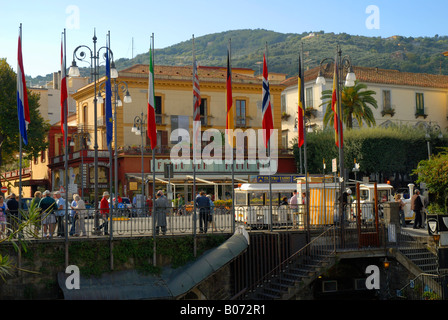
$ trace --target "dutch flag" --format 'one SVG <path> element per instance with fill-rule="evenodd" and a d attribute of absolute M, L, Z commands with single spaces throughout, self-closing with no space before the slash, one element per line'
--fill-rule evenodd
<path fill-rule="evenodd" d="M 18 57 L 17 80 L 17 100 L 18 116 L 20 133 L 24 144 L 27 145 L 28 141 L 27 133 L 28 125 L 30 122 L 30 117 L 25 76 L 23 65 L 22 54 L 22 47 L 21 43 L 22 29 L 20 24 L 20 29 L 18 41 Z"/>

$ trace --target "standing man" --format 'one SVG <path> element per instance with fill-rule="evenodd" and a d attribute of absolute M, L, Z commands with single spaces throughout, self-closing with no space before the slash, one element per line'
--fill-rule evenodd
<path fill-rule="evenodd" d="M 196 201 L 196 205 L 199 210 L 199 215 L 200 233 L 207 233 L 208 217 L 210 209 L 210 202 L 208 198 L 206 196 L 204 191 L 201 191 L 195 201 Z"/>
<path fill-rule="evenodd" d="M 169 202 L 165 196 L 164 196 L 162 191 L 158 191 L 156 195 L 155 206 L 155 212 L 154 216 L 156 229 L 156 233 L 158 236 L 159 232 L 159 227 L 160 227 L 163 235 L 167 234 L 166 233 L 167 226 L 166 217 L 167 212 L 169 212 Z"/>
<path fill-rule="evenodd" d="M 298 200 L 299 202 L 297 191 L 294 191 L 292 196 L 289 202 L 291 212 L 292 216 L 293 224 L 293 228 L 298 227 Z"/>
<path fill-rule="evenodd" d="M 414 224 L 413 229 L 422 228 L 422 218 L 421 211 L 423 207 L 423 204 L 420 195 L 420 190 L 416 189 L 411 199 L 411 210 L 413 210 L 415 214 Z"/>
<path fill-rule="evenodd" d="M 6 202 L 7 211 L 9 212 L 9 216 L 7 220 L 11 226 L 12 232 L 15 232 L 18 228 L 19 223 L 18 218 L 18 214 L 19 204 L 14 193 L 12 193 L 9 198 Z"/>
<path fill-rule="evenodd" d="M 55 217 L 54 212 L 56 208 L 56 202 L 51 195 L 50 190 L 45 190 L 43 196 L 38 205 L 41 210 L 42 223 L 43 229 L 43 237 L 52 238 L 55 227 L 56 220 Z"/>
<path fill-rule="evenodd" d="M 64 237 L 65 232 L 64 227 L 65 208 L 66 204 L 65 200 L 62 196 L 59 191 L 55 191 L 54 193 L 57 206 L 56 216 L 57 230 L 57 236 L 60 237 Z"/>
<path fill-rule="evenodd" d="M 101 230 L 104 226 L 104 234 L 107 235 L 108 235 L 108 228 L 109 208 L 109 204 L 108 200 L 110 196 L 108 192 L 106 191 L 104 192 L 103 193 L 103 198 L 101 199 L 100 206 L 100 213 L 101 217 L 104 221 L 98 228 L 98 230 Z"/>

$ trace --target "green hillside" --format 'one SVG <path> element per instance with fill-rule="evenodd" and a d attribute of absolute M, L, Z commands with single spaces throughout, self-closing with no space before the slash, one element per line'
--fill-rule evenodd
<path fill-rule="evenodd" d="M 421 37 L 417 38 L 397 36 L 388 38 L 357 36 L 344 33 L 339 34 L 319 32 L 314 32 L 314 36 L 307 37 L 311 32 L 305 32 L 300 34 L 290 33 L 285 34 L 261 29 L 254 30 L 235 30 L 211 34 L 195 38 L 195 52 L 200 65 L 215 66 L 226 66 L 227 48 L 230 38 L 232 50 L 232 66 L 251 68 L 258 73 L 266 43 L 268 48 L 269 71 L 283 73 L 292 76 L 297 74 L 297 63 L 302 44 L 305 57 L 304 63 L 306 68 L 312 68 L 318 65 L 323 58 L 335 56 L 337 43 L 341 46 L 342 54 L 351 56 L 353 65 L 389 69 L 397 69 L 401 71 L 437 74 L 448 74 L 448 57 L 444 57 L 442 52 L 448 51 L 448 36 Z M 192 61 L 192 39 L 155 51 L 155 63 L 161 65 L 190 65 Z M 132 59 L 121 58 L 116 61 L 117 68 L 120 70 L 139 63 L 148 64 L 149 53 L 138 55 Z M 87 75 L 89 70 L 84 70 Z"/>

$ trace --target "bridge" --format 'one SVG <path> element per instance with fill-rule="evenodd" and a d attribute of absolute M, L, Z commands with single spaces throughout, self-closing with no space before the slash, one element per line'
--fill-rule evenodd
<path fill-rule="evenodd" d="M 231 289 L 213 297 L 228 300 L 263 299 L 276 300 L 301 299 L 312 283 L 319 279 L 342 260 L 351 259 L 373 258 L 377 261 L 389 261 L 400 265 L 408 271 L 410 279 L 387 297 L 393 299 L 421 299 L 426 295 L 440 299 L 444 298 L 445 276 L 438 267 L 438 254 L 437 249 L 427 231 L 400 227 L 398 223 L 392 219 L 386 208 L 381 219 L 359 223 L 357 217 L 347 219 L 342 225 L 338 223 L 322 225 L 306 225 L 307 218 L 296 219 L 294 211 L 284 208 L 283 221 L 280 214 L 272 220 L 272 225 L 265 225 L 263 217 L 255 224 L 250 225 L 235 220 L 230 208 L 216 208 L 213 217 L 214 224 L 210 224 L 207 234 L 199 233 L 199 217 L 191 211 L 171 211 L 167 216 L 167 229 L 165 234 L 155 234 L 154 230 L 155 222 L 152 215 L 129 212 L 121 212 L 108 219 L 109 227 L 108 234 L 101 234 L 93 230 L 96 223 L 94 214 L 87 214 L 84 222 L 87 233 L 83 236 L 75 237 L 66 232 L 57 238 L 57 231 L 52 239 L 44 238 L 41 229 L 39 234 L 33 234 L 31 229 L 24 232 L 23 237 L 33 242 L 64 243 L 68 248 L 72 242 L 87 241 L 114 241 L 138 237 L 151 237 L 155 239 L 180 236 L 193 237 L 205 237 L 209 234 L 220 234 L 228 236 L 228 241 L 203 256 L 197 257 L 196 261 L 177 272 L 175 277 L 165 278 L 146 278 L 132 274 L 140 284 L 145 283 L 146 292 L 139 296 L 135 296 L 135 288 L 128 287 L 128 298 L 157 299 L 163 298 L 178 299 L 187 296 L 212 277 L 218 274 L 227 267 L 231 269 Z M 152 291 L 156 281 L 165 285 L 166 291 Z M 96 297 L 99 291 L 107 291 L 92 280 Z M 72 293 L 63 290 L 66 299 L 76 299 Z M 61 287 L 65 278 L 62 274 L 59 279 Z M 68 224 L 62 230 L 69 231 L 72 225 Z M 66 249 L 66 262 L 71 260 Z M 415 287 L 424 288 L 416 293 Z M 88 298 L 89 294 L 84 293 L 83 298 Z M 123 293 L 126 286 L 120 286 Z M 382 276 L 388 273 L 382 270 Z M 108 288 L 110 294 L 114 292 Z M 265 208 L 259 211 L 266 212 Z"/>

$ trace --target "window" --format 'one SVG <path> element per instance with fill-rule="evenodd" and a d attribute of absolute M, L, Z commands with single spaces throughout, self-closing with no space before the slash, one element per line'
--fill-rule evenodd
<path fill-rule="evenodd" d="M 425 115 L 424 104 L 424 94 L 422 93 L 416 93 L 416 116 Z"/>
<path fill-rule="evenodd" d="M 202 126 L 206 126 L 208 125 L 207 118 L 207 99 L 205 98 L 201 98 L 200 113 L 201 124 Z"/>
<path fill-rule="evenodd" d="M 161 96 L 155 96 L 155 112 L 156 124 L 163 124 L 162 111 L 162 100 Z"/>
<path fill-rule="evenodd" d="M 337 281 L 333 280 L 328 280 L 330 281 L 323 281 L 322 284 L 322 292 L 336 292 L 338 290 L 337 287 Z"/>
<path fill-rule="evenodd" d="M 382 95 L 383 101 L 383 110 L 390 110 L 391 108 L 391 94 L 390 90 L 383 90 L 383 97 Z"/>
<path fill-rule="evenodd" d="M 306 87 L 305 102 L 305 108 L 313 108 L 313 88 L 311 87 L 307 88 Z"/>
<path fill-rule="evenodd" d="M 244 100 L 236 100 L 236 127 L 246 127 L 246 101 Z"/>
<path fill-rule="evenodd" d="M 281 97 L 281 111 L 282 113 L 286 113 L 286 98 L 284 94 L 282 94 Z"/>

